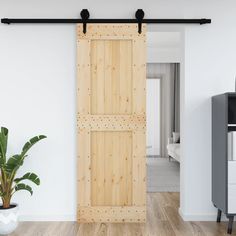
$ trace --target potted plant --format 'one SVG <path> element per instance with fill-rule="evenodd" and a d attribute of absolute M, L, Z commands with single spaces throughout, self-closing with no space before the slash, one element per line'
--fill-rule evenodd
<path fill-rule="evenodd" d="M 23 182 L 26 181 L 30 181 L 39 186 L 40 182 L 39 177 L 35 174 L 30 172 L 25 174 L 20 178 L 16 178 L 16 174 L 19 169 L 23 164 L 29 150 L 32 146 L 43 139 L 47 137 L 43 135 L 36 136 L 30 139 L 23 147 L 20 153 L 7 158 L 6 153 L 7 155 L 8 133 L 8 129 L 4 127 L 1 127 L 0 136 L 0 197 L 2 201 L 2 204 L 0 204 L 0 234 L 4 235 L 13 232 L 16 228 L 18 224 L 18 205 L 11 202 L 12 196 L 17 192 L 21 190 L 26 190 L 32 195 L 33 193 L 32 188 L 28 185 Z"/>

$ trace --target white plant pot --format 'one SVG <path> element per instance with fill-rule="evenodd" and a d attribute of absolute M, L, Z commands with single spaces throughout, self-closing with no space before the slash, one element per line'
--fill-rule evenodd
<path fill-rule="evenodd" d="M 0 235 L 4 235 L 12 233 L 17 227 L 18 225 L 18 214 L 19 208 L 17 204 L 11 204 L 16 206 L 15 207 L 8 209 L 1 209 L 0 207 Z"/>

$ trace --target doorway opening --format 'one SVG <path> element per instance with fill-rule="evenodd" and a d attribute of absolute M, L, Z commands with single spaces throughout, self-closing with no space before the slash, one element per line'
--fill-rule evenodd
<path fill-rule="evenodd" d="M 147 107 L 147 144 L 146 148 L 147 156 L 147 193 L 168 192 L 176 192 L 179 197 L 180 187 L 181 154 L 180 150 L 181 144 L 180 121 L 180 88 L 181 76 L 180 71 L 182 64 L 182 37 L 181 32 L 168 32 L 148 32 L 147 37 L 147 48 L 148 52 L 147 59 L 147 80 L 146 84 L 147 90 L 147 97 L 146 101 Z"/>

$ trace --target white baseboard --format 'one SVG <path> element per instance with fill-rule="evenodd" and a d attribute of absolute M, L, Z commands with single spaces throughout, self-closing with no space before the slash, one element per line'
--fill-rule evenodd
<path fill-rule="evenodd" d="M 19 218 L 20 221 L 76 221 L 76 216 L 74 215 L 20 215 Z"/>
<path fill-rule="evenodd" d="M 216 221 L 216 219 L 217 215 L 215 214 L 186 214 L 182 212 L 181 208 L 179 208 L 179 214 L 185 222 L 186 221 Z M 221 221 L 228 221 L 228 220 L 224 214 L 222 214 L 222 218 Z"/>

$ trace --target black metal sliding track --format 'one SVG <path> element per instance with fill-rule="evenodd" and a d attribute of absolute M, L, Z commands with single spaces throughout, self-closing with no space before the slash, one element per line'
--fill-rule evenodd
<path fill-rule="evenodd" d="M 82 19 L 41 19 L 9 18 L 2 18 L 0 23 L 9 24 L 62 24 L 73 24 L 82 23 L 83 25 L 83 32 L 86 33 L 86 24 L 93 23 L 98 23 L 102 24 L 103 23 L 107 24 L 112 23 L 134 23 L 138 24 L 138 32 L 141 33 L 142 25 L 142 23 L 151 24 L 201 24 L 199 25 L 207 24 L 211 23 L 211 19 L 204 19 L 206 18 L 198 19 L 144 19 L 144 12 L 142 9 L 138 9 L 135 14 L 135 19 L 89 19 L 90 15 L 89 11 L 87 9 L 83 9 L 80 14 L 81 18 Z"/>
<path fill-rule="evenodd" d="M 21 18 L 23 19 L 17 18 L 2 18 L 0 23 L 9 24 L 15 24 L 20 23 L 20 24 L 24 23 L 28 24 L 29 23 L 35 24 L 39 23 L 39 24 L 43 23 L 50 24 L 50 23 L 55 24 L 62 24 L 64 23 L 67 24 L 81 23 L 85 22 L 81 19 L 27 19 Z M 142 23 L 153 24 L 207 24 L 211 23 L 211 19 L 207 19 L 203 18 L 204 19 L 144 19 L 143 18 Z M 90 19 L 86 20 L 86 23 L 106 23 L 104 24 L 111 23 L 138 23 L 137 19 Z"/>

